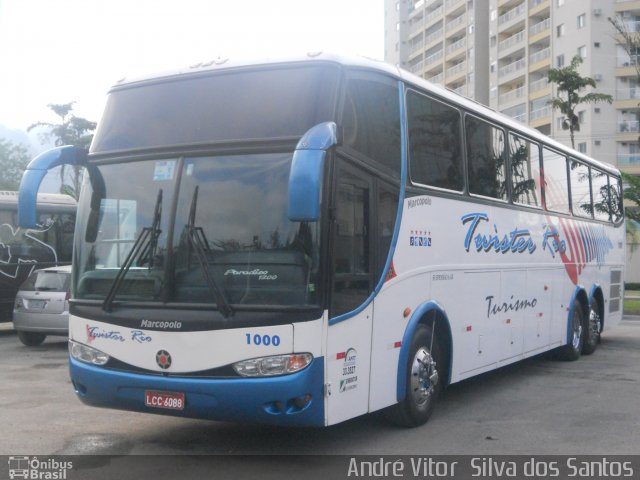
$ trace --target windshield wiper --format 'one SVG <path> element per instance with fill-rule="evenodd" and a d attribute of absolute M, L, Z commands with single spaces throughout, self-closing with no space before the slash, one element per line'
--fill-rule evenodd
<path fill-rule="evenodd" d="M 120 268 L 104 300 L 102 308 L 107 312 L 111 311 L 111 307 L 114 299 L 124 279 L 134 262 L 138 259 L 138 264 L 149 263 L 149 270 L 153 266 L 154 258 L 157 247 L 158 238 L 161 232 L 160 227 L 162 211 L 162 198 L 163 190 L 159 189 L 154 209 L 152 225 L 149 227 L 144 227 L 135 241 L 124 262 Z"/>
<path fill-rule="evenodd" d="M 233 315 L 233 310 L 228 301 L 224 293 L 220 288 L 210 270 L 209 259 L 211 252 L 209 245 L 202 227 L 196 227 L 195 222 L 197 201 L 199 186 L 195 186 L 194 192 L 191 203 L 188 220 L 185 230 L 189 248 L 187 255 L 189 265 L 191 254 L 190 250 L 193 249 L 209 290 L 213 294 L 218 309 L 223 315 L 226 318 Z"/>

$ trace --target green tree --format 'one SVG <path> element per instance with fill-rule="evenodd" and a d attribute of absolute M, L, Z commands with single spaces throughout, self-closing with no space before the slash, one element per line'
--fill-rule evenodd
<path fill-rule="evenodd" d="M 72 145 L 83 148 L 88 148 L 93 137 L 93 132 L 97 126 L 96 122 L 93 122 L 81 117 L 77 117 L 72 113 L 74 102 L 63 104 L 49 104 L 48 106 L 60 119 L 60 123 L 37 122 L 28 127 L 28 131 L 37 128 L 45 127 L 46 131 L 40 135 L 41 142 L 46 143 L 53 140 L 56 146 Z M 71 179 L 71 185 L 65 183 L 65 166 L 63 165 L 60 170 L 60 175 L 61 185 L 60 192 L 70 195 L 78 199 L 82 177 L 82 167 L 73 166 L 73 173 Z"/>
<path fill-rule="evenodd" d="M 15 144 L 8 140 L 4 139 L 0 139 L 0 173 L 0 190 L 18 190 L 22 176 L 22 174 L 30 160 L 27 148 L 21 144 Z"/>
<path fill-rule="evenodd" d="M 570 65 L 562 68 L 553 68 L 548 71 L 548 82 L 557 84 L 557 90 L 558 96 L 552 98 L 549 102 L 553 108 L 559 110 L 564 116 L 562 124 L 563 129 L 569 130 L 572 148 L 575 148 L 575 141 L 574 136 L 576 131 L 580 130 L 579 118 L 576 112 L 576 108 L 581 104 L 586 103 L 597 103 L 602 102 L 613 103 L 613 98 L 611 95 L 592 92 L 581 95 L 581 93 L 585 88 L 590 87 L 595 88 L 596 84 L 595 80 L 589 77 L 584 77 L 580 75 L 577 69 L 583 60 L 579 55 L 575 55 L 571 61 Z"/>

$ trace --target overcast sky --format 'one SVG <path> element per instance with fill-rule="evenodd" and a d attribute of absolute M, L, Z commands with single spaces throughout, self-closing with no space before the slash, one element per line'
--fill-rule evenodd
<path fill-rule="evenodd" d="M 168 70 L 220 57 L 237 58 L 281 57 L 315 51 L 364 55 L 383 60 L 383 0 L 52 0 L 0 0 L 0 124 L 21 130 L 38 121 L 55 121 L 46 104 L 76 101 L 75 113 L 94 121 L 98 121 L 108 88 L 122 77 Z"/>

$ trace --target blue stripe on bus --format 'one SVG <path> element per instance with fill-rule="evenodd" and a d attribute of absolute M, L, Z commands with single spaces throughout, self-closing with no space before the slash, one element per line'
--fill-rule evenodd
<path fill-rule="evenodd" d="M 368 298 L 356 309 L 333 318 L 329 319 L 329 325 L 333 325 L 353 317 L 364 310 L 373 300 L 377 295 L 383 286 L 394 255 L 399 235 L 404 203 L 407 178 L 407 126 L 405 96 L 405 87 L 403 81 L 398 81 L 398 85 L 400 106 L 400 133 L 401 155 L 401 173 L 399 199 L 395 225 L 391 243 L 387 258 L 380 278 L 375 288 Z"/>
<path fill-rule="evenodd" d="M 77 395 L 84 403 L 93 406 L 176 416 L 214 420 L 247 422 L 291 426 L 325 426 L 324 395 L 324 357 L 316 357 L 308 367 L 297 373 L 275 377 L 253 378 L 198 378 L 137 374 L 94 366 L 69 357 L 70 375 Z M 144 406 L 146 390 L 185 393 L 185 410 L 169 410 Z M 291 401 L 308 395 L 313 396 L 308 405 L 300 409 Z"/>

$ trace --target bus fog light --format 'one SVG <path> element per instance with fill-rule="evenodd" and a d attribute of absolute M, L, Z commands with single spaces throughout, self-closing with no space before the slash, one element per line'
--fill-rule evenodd
<path fill-rule="evenodd" d="M 280 375 L 293 373 L 301 370 L 308 366 L 313 358 L 312 354 L 306 353 L 296 354 L 282 355 L 263 357 L 238 362 L 233 365 L 234 370 L 241 376 L 254 377 Z"/>
<path fill-rule="evenodd" d="M 76 359 L 83 362 L 95 365 L 105 365 L 110 359 L 109 355 L 94 348 L 73 341 L 69 341 L 69 351 L 71 356 Z"/>

